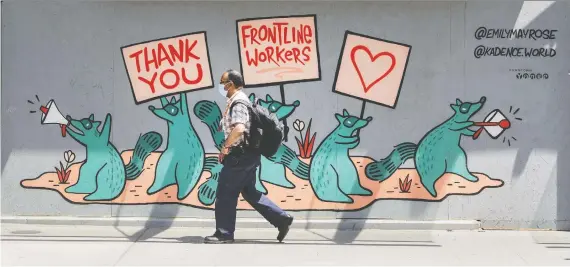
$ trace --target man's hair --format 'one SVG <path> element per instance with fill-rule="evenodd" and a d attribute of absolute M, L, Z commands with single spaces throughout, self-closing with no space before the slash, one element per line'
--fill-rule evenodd
<path fill-rule="evenodd" d="M 226 71 L 228 74 L 228 80 L 232 82 L 236 88 L 239 88 L 244 86 L 244 83 L 243 78 L 241 73 L 236 70 L 230 69 Z"/>

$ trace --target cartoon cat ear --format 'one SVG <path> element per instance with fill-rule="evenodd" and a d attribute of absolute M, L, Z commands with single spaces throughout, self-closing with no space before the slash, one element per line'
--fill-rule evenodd
<path fill-rule="evenodd" d="M 94 114 L 91 114 L 89 117 L 89 119 L 93 121 L 94 119 Z"/>
<path fill-rule="evenodd" d="M 254 102 L 255 98 L 255 94 L 253 93 L 252 92 L 249 96 L 249 100 L 252 102 Z"/>
<path fill-rule="evenodd" d="M 170 103 L 175 103 L 176 101 L 175 97 L 173 95 L 170 101 Z"/>
<path fill-rule="evenodd" d="M 269 101 L 274 101 L 272 97 L 268 94 L 266 96 L 266 101 L 271 102 Z"/>
<path fill-rule="evenodd" d="M 343 115 L 345 116 L 349 116 L 349 114 L 346 109 L 343 109 Z"/>
<path fill-rule="evenodd" d="M 456 105 L 461 105 L 463 102 L 459 99 L 457 97 L 456 101 Z"/>
<path fill-rule="evenodd" d="M 450 104 L 450 106 L 453 110 L 457 111 L 458 110 L 458 106 L 453 104 Z"/>
<path fill-rule="evenodd" d="M 342 122 L 344 118 L 340 114 L 336 113 L 335 115 L 335 119 L 336 118 L 338 122 Z"/>

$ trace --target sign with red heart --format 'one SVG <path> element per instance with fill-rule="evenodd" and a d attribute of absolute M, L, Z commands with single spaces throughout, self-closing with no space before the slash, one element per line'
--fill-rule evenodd
<path fill-rule="evenodd" d="M 357 98 L 366 101 L 393 108 L 395 108 L 401 88 L 411 49 L 411 46 L 347 31 L 345 37 L 340 56 L 334 83 L 333 92 Z"/>

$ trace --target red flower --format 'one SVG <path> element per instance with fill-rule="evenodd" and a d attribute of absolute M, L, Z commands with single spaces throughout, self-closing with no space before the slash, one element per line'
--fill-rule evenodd
<path fill-rule="evenodd" d="M 316 133 L 313 134 L 310 140 L 309 139 L 310 133 L 311 135 L 310 129 L 312 121 L 312 119 L 311 119 L 308 125 L 306 133 L 303 141 L 300 141 L 296 136 L 295 138 L 297 142 L 301 158 L 309 158 L 311 157 Z M 302 129 L 299 129 L 299 127 L 295 127 L 295 129 L 299 131 L 301 135 L 301 139 L 303 139 L 303 137 L 301 133 Z M 303 129 L 304 127 L 304 123 L 295 121 L 299 125 L 303 125 Z"/>
<path fill-rule="evenodd" d="M 400 177 L 399 180 L 399 184 L 400 192 L 403 193 L 409 193 L 409 191 L 411 188 L 412 179 L 409 179 L 409 174 L 408 174 L 403 182 Z"/>
<path fill-rule="evenodd" d="M 64 184 L 66 184 L 69 178 L 71 170 L 65 170 L 61 162 L 60 161 L 60 165 L 61 169 L 59 169 L 56 167 L 55 167 L 58 177 L 59 183 Z"/>

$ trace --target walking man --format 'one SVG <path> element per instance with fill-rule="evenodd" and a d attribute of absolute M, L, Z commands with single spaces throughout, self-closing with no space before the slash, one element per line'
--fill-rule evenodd
<path fill-rule="evenodd" d="M 218 181 L 215 206 L 216 231 L 213 236 L 205 237 L 205 243 L 230 243 L 234 241 L 234 235 L 236 220 L 236 210 L 239 194 L 258 212 L 279 231 L 277 238 L 280 242 L 284 239 L 294 219 L 263 194 L 256 190 L 256 169 L 260 162 L 260 153 L 248 148 L 246 136 L 249 135 L 251 122 L 248 107 L 241 103 L 236 103 L 230 111 L 233 102 L 237 100 L 249 101 L 248 97 L 242 90 L 244 84 L 242 76 L 237 70 L 228 70 L 222 75 L 218 89 L 221 94 L 227 98 L 227 105 L 223 115 L 220 127 L 225 136 L 225 141 L 222 145 L 219 160 L 223 165 Z"/>

